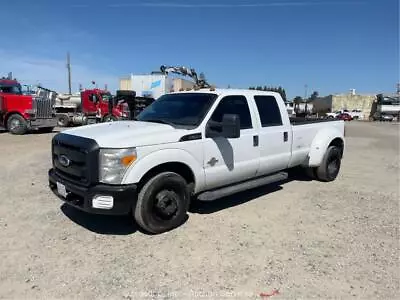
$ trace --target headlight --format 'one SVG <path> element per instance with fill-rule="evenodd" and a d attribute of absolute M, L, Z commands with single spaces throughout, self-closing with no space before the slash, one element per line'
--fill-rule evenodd
<path fill-rule="evenodd" d="M 108 184 L 121 184 L 121 183 L 126 171 L 130 165 L 136 161 L 137 157 L 136 148 L 128 148 L 126 149 L 100 149 L 99 170 L 100 182 Z"/>

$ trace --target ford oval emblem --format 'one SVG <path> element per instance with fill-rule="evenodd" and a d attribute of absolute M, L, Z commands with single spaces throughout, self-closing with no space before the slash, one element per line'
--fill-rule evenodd
<path fill-rule="evenodd" d="M 67 156 L 63 155 L 60 155 L 58 160 L 61 165 L 65 167 L 68 167 L 69 166 L 71 161 L 70 160 Z"/>

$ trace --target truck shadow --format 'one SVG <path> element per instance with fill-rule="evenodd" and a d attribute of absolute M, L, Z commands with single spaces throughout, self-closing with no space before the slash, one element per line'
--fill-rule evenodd
<path fill-rule="evenodd" d="M 36 130 L 32 130 L 27 133 L 27 134 L 32 135 L 42 135 L 55 134 L 61 132 L 60 130 L 56 129 L 55 129 L 51 132 L 43 132 Z"/>
<path fill-rule="evenodd" d="M 89 214 L 69 206 L 65 204 L 61 205 L 61 210 L 64 214 L 67 217 L 73 222 L 79 225 L 92 232 L 104 235 L 130 235 L 140 230 L 131 216 L 115 216 L 99 215 Z"/>
<path fill-rule="evenodd" d="M 270 193 L 276 192 L 284 188 L 280 185 L 274 184 L 238 193 L 233 195 L 208 202 L 206 201 L 193 201 L 190 208 L 190 213 L 199 214 L 210 214 L 214 213 L 233 207 L 241 205 L 266 195 Z"/>
<path fill-rule="evenodd" d="M 65 216 L 75 223 L 94 233 L 105 235 L 129 235 L 138 232 L 148 235 L 153 235 L 144 231 L 137 225 L 132 216 L 113 216 L 89 214 L 64 204 L 62 204 L 61 209 Z M 290 170 L 288 179 L 277 183 L 268 185 L 242 192 L 210 202 L 200 201 L 193 201 L 188 213 L 201 214 L 211 214 L 232 207 L 238 206 L 268 194 L 282 190 L 284 185 L 292 181 L 312 181 L 297 170 Z M 188 215 L 184 222 L 185 224 L 188 220 Z"/>

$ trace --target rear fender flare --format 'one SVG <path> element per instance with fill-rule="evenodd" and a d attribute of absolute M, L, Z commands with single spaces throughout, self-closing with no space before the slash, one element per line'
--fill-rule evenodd
<path fill-rule="evenodd" d="M 309 167 L 319 167 L 327 150 L 332 141 L 336 139 L 336 138 L 340 138 L 343 142 L 343 146 L 345 146 L 344 135 L 338 129 L 334 128 L 326 128 L 319 131 L 315 137 L 311 145 L 307 161 L 302 165 Z"/>

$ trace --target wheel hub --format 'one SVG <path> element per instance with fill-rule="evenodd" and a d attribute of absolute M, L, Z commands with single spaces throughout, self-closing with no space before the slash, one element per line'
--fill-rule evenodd
<path fill-rule="evenodd" d="M 170 219 L 171 218 L 177 213 L 178 209 L 178 196 L 175 192 L 166 190 L 163 190 L 156 195 L 156 201 L 155 206 L 156 214 L 162 218 L 166 218 Z"/>
<path fill-rule="evenodd" d="M 10 126 L 12 130 L 14 130 L 21 126 L 21 124 L 19 120 L 17 119 L 13 119 L 11 122 L 11 126 Z"/>
<path fill-rule="evenodd" d="M 338 171 L 339 167 L 339 158 L 335 157 L 329 162 L 328 166 L 328 170 L 329 174 L 334 175 Z"/>

